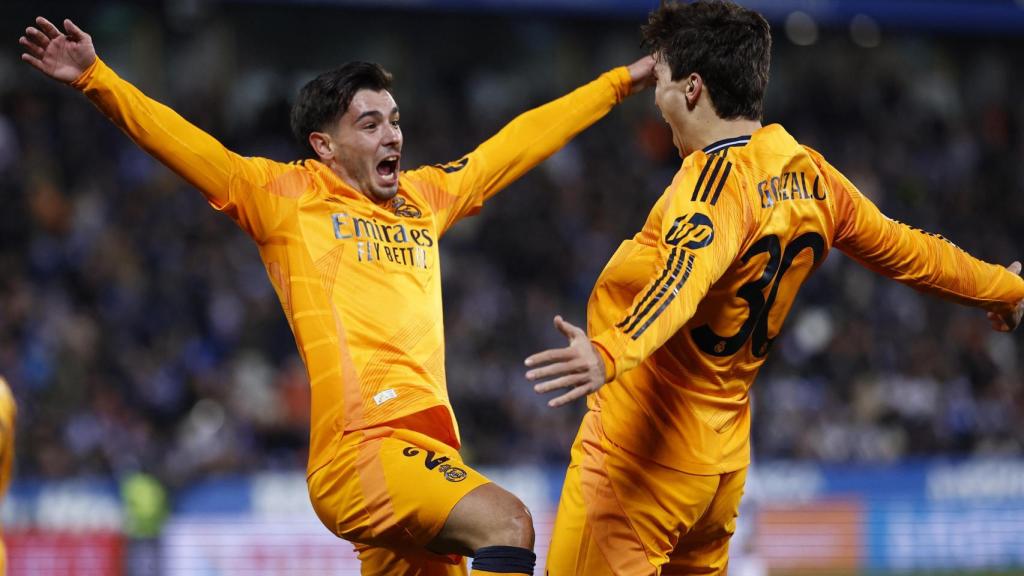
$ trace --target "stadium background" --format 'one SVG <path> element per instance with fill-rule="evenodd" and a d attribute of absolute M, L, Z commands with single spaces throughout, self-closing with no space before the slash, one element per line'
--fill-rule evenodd
<path fill-rule="evenodd" d="M 306 154 L 288 135 L 289 100 L 312 74 L 351 59 L 377 60 L 393 71 L 405 138 L 404 167 L 455 160 L 516 115 L 640 55 L 637 30 L 654 0 L 500 0 L 67 2 L 14 0 L 0 7 L 0 365 L 20 404 L 16 481 L 2 511 L 12 575 L 356 574 L 349 545 L 328 535 L 310 511 L 304 481 L 308 388 L 287 326 L 250 241 L 180 180 L 136 148 L 75 92 L 48 81 L 18 61 L 17 37 L 35 15 L 74 19 L 93 35 L 99 54 L 125 77 L 240 152 L 288 161 Z M 1024 573 L 1024 404 L 1021 336 L 994 335 L 981 313 L 924 297 L 866 271 L 836 252 L 807 284 L 755 389 L 754 467 L 735 551 L 735 574 Z M 988 261 L 1007 263 L 1021 256 L 1024 202 L 1024 9 L 1019 1 L 747 1 L 771 18 L 776 41 L 765 117 L 824 153 L 890 216 L 943 235 Z M 442 243 L 449 388 L 465 437 L 465 456 L 527 501 L 538 520 L 538 543 L 545 546 L 564 466 L 582 407 L 549 411 L 522 377 L 522 357 L 560 342 L 549 321 L 556 312 L 580 323 L 589 288 L 619 241 L 636 230 L 680 162 L 649 93 L 629 101 L 450 233 Z"/>

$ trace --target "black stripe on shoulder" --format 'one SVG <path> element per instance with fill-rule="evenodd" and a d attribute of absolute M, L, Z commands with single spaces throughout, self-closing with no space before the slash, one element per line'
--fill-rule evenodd
<path fill-rule="evenodd" d="M 727 161 L 725 169 L 712 198 L 711 197 L 710 205 L 714 206 L 717 202 L 720 194 L 728 178 L 729 174 L 731 170 L 732 163 Z"/>
<path fill-rule="evenodd" d="M 700 174 L 697 182 L 694 188 L 693 193 L 691 197 L 691 201 L 696 201 L 703 182 L 712 163 L 712 161 L 709 157 L 709 159 L 705 164 Z"/>
<path fill-rule="evenodd" d="M 724 154 L 717 157 L 717 160 L 711 174 L 700 198 L 700 202 L 707 202 L 713 186 L 716 181 L 716 178 L 725 160 Z"/>

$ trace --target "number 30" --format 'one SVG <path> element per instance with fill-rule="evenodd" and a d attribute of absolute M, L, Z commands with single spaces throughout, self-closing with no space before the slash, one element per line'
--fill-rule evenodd
<path fill-rule="evenodd" d="M 746 301 L 751 312 L 737 333 L 729 338 L 716 334 L 707 323 L 691 330 L 691 335 L 700 350 L 710 355 L 723 357 L 735 354 L 750 338 L 753 355 L 763 358 L 770 351 L 774 338 L 768 338 L 768 320 L 783 277 L 789 269 L 794 259 L 803 251 L 809 249 L 813 252 L 812 270 L 821 261 L 825 247 L 824 239 L 818 233 L 808 232 L 794 239 L 783 251 L 778 237 L 773 235 L 762 237 L 741 257 L 744 264 L 758 254 L 767 253 L 769 258 L 763 273 L 757 279 L 740 287 L 736 295 Z M 771 289 L 766 300 L 762 290 L 770 285 Z"/>

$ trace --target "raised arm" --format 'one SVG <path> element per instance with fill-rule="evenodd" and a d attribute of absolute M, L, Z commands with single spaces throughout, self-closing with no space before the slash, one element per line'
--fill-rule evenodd
<path fill-rule="evenodd" d="M 45 18 L 38 17 L 35 27 L 29 27 L 19 41 L 25 50 L 22 59 L 49 77 L 83 91 L 90 100 L 137 144 L 201 191 L 215 208 L 222 210 L 234 208 L 232 192 L 248 186 L 261 186 L 268 181 L 275 164 L 266 160 L 245 158 L 230 151 L 214 138 L 190 123 L 169 108 L 147 97 L 134 86 L 119 77 L 97 57 L 91 37 L 69 20 L 64 20 L 64 34 Z M 241 215 L 233 214 L 236 220 L 242 220 Z"/>
<path fill-rule="evenodd" d="M 606 115 L 612 107 L 628 96 L 653 85 L 653 58 L 645 57 L 626 67 L 617 68 L 562 97 L 521 114 L 463 158 L 445 165 L 426 166 L 410 172 L 405 176 L 421 181 L 428 200 L 439 216 L 442 232 L 459 218 L 476 212 L 486 200 L 560 149 L 579 133 Z"/>
<path fill-rule="evenodd" d="M 559 150 L 575 136 L 606 115 L 616 103 L 650 85 L 653 71 L 653 58 L 647 56 L 626 67 L 617 68 L 602 75 L 595 80 L 558 99 L 521 114 L 483 143 L 467 157 L 465 182 L 456 182 L 456 188 L 462 193 L 478 189 L 485 200 L 516 180 L 539 163 Z"/>
<path fill-rule="evenodd" d="M 835 246 L 871 270 L 927 293 L 963 304 L 982 308 L 988 311 L 994 328 L 1001 331 L 1013 330 L 1020 321 L 1024 288 L 1024 281 L 1018 275 L 1020 264 L 1006 268 L 978 260 L 938 234 L 929 233 L 888 218 L 846 178 L 817 154 L 816 159 L 834 195 L 838 217 Z"/>

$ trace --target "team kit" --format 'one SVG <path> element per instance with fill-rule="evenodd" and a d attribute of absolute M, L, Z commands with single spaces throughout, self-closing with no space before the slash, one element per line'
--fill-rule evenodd
<path fill-rule="evenodd" d="M 526 358 L 526 378 L 554 409 L 579 399 L 588 405 L 572 448 L 544 574 L 551 576 L 725 574 L 750 459 L 750 390 L 804 282 L 835 247 L 875 272 L 939 297 L 986 311 L 996 331 L 1011 331 L 1020 320 L 1024 286 L 1016 262 L 1008 267 L 982 262 L 941 237 L 889 219 L 836 168 L 777 124 L 762 124 L 771 49 L 770 27 L 760 14 L 725 0 L 701 0 L 690 3 L 663 2 L 640 29 L 646 55 L 515 118 L 479 146 L 453 162 L 403 169 L 400 110 L 391 93 L 391 75 L 377 63 L 353 62 L 322 74 L 303 87 L 292 110 L 292 128 L 311 156 L 291 163 L 240 155 L 125 80 L 99 58 L 90 36 L 68 19 L 59 27 L 40 17 L 21 39 L 24 62 L 79 91 L 134 142 L 201 192 L 214 210 L 230 218 L 255 243 L 304 361 L 311 389 L 311 425 L 307 482 L 312 506 L 327 529 L 355 546 L 365 575 L 534 574 L 534 534 L 530 513 L 514 495 L 484 477 L 460 456 L 461 438 L 446 386 L 440 244 L 455 223 L 482 210 L 487 201 L 634 94 L 649 94 L 671 130 L 680 165 L 635 236 L 622 240 L 592 288 L 583 328 L 556 317 L 553 323 L 567 344 Z"/>

